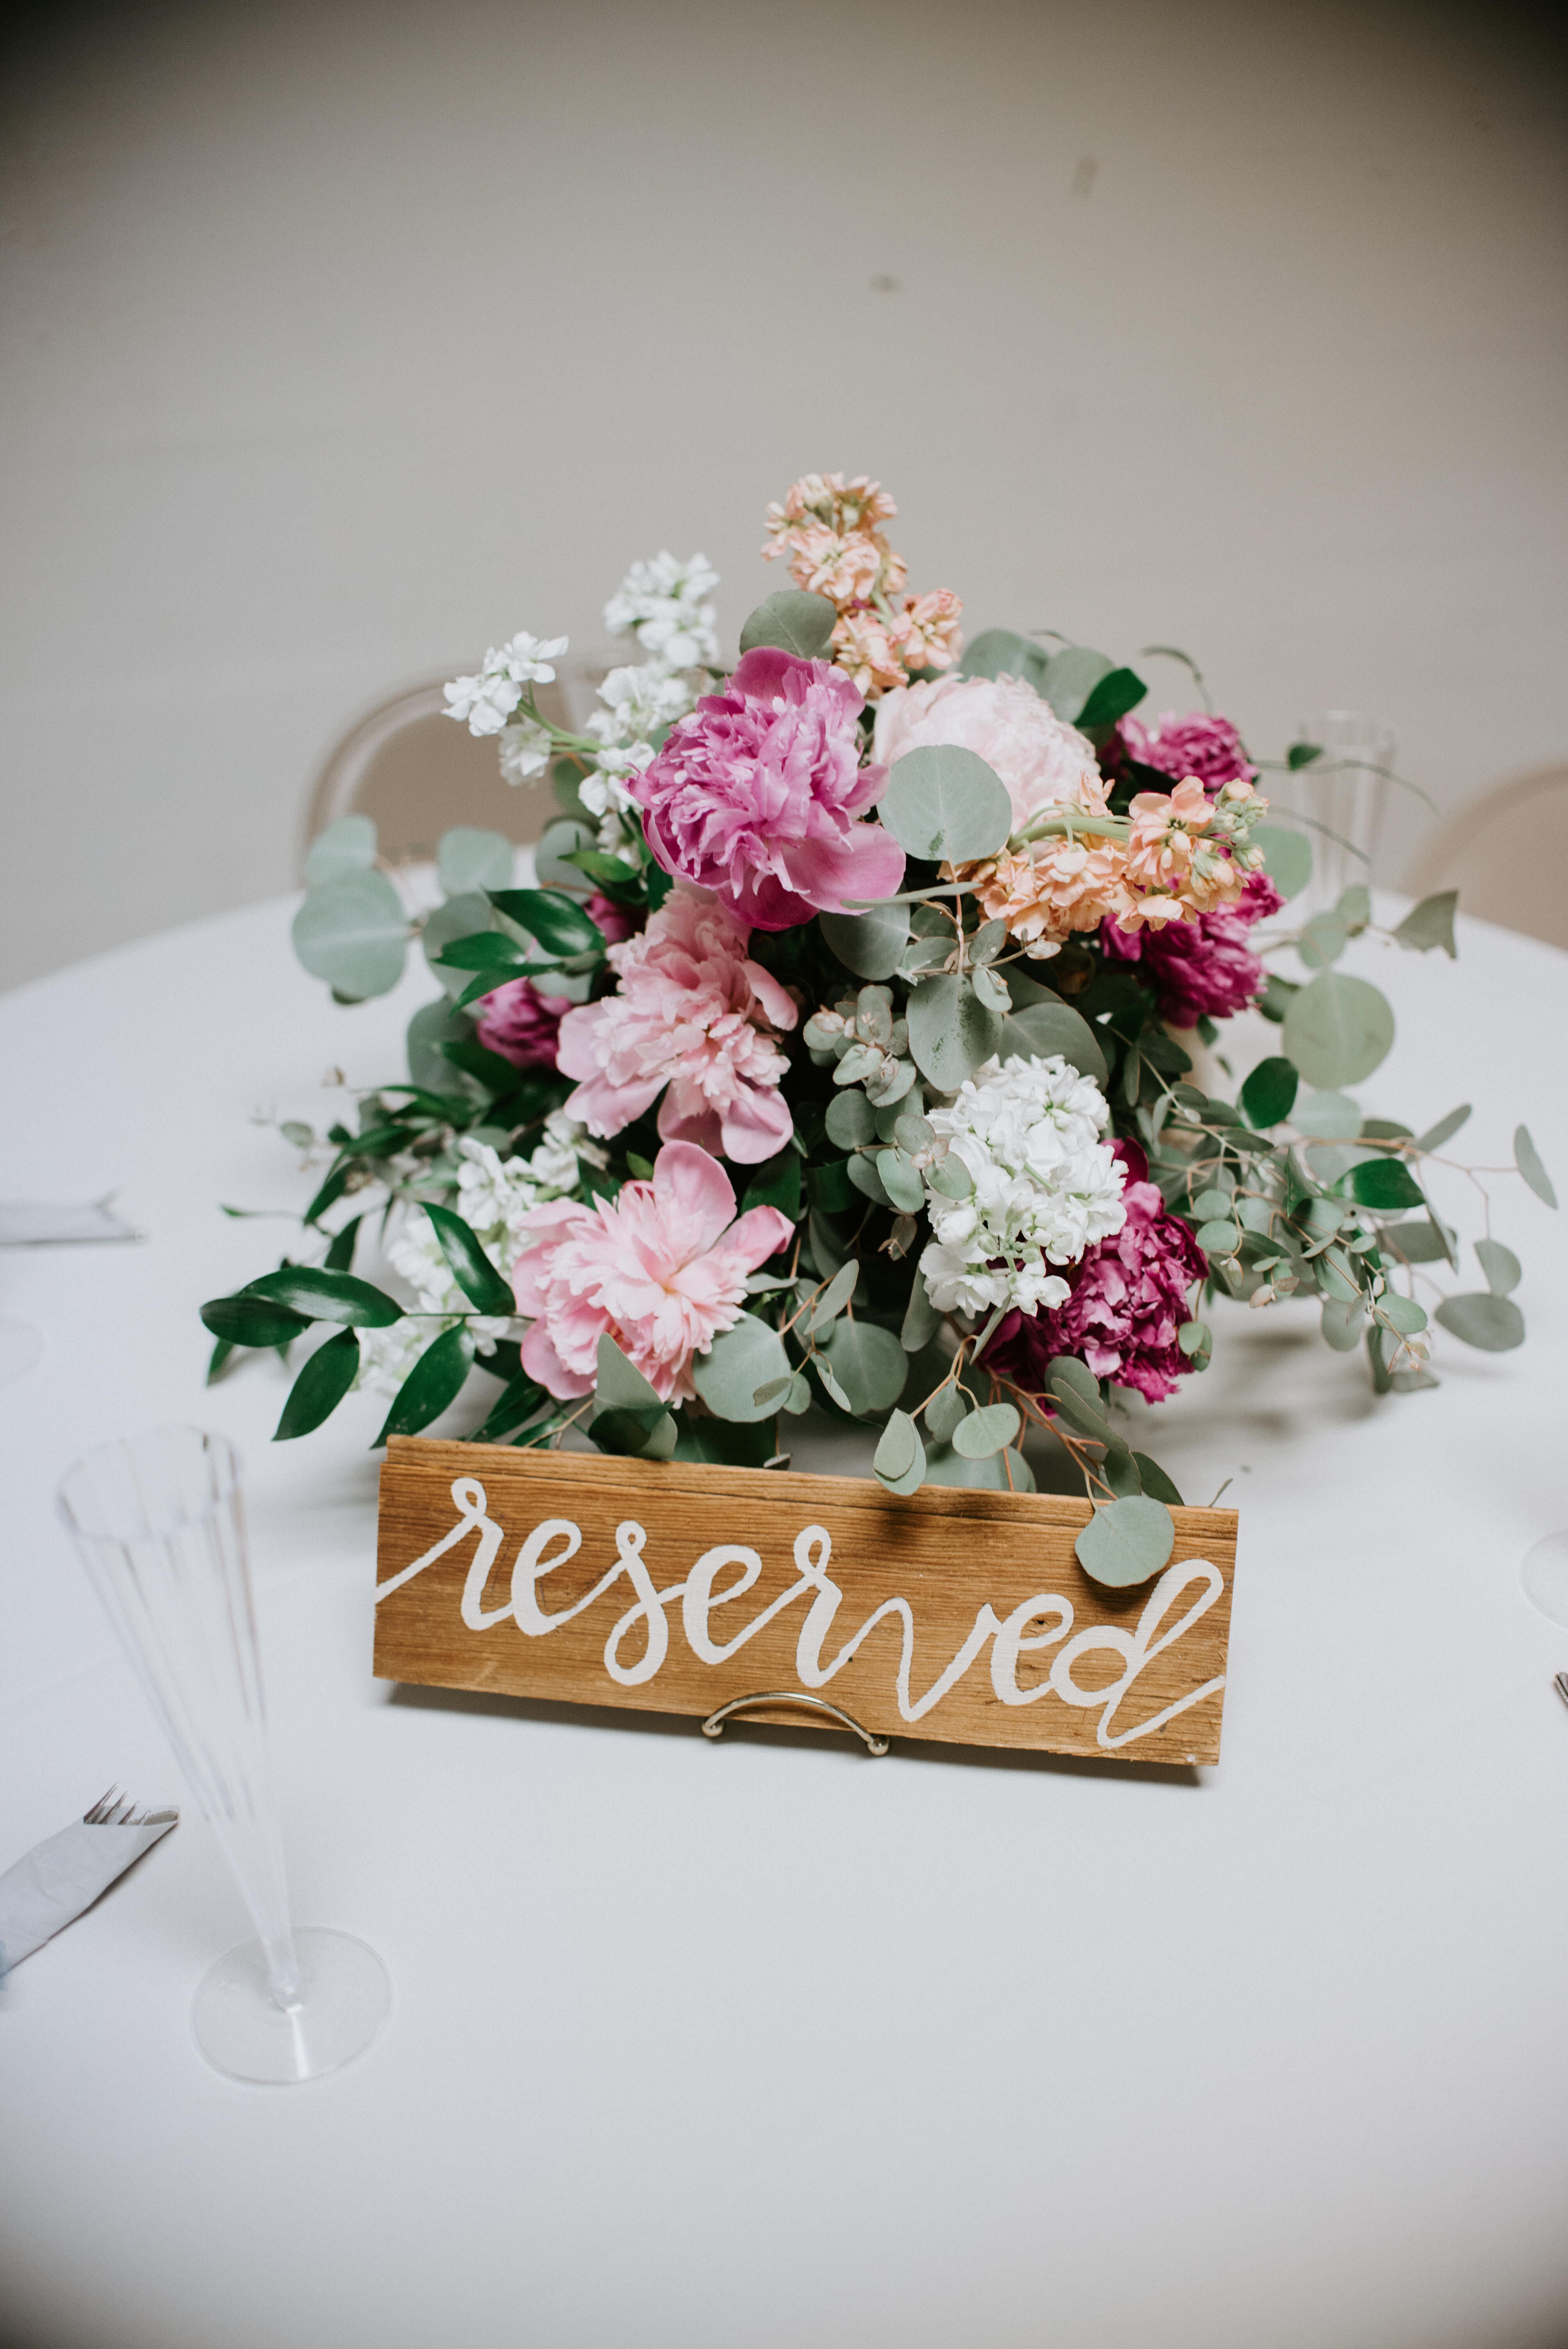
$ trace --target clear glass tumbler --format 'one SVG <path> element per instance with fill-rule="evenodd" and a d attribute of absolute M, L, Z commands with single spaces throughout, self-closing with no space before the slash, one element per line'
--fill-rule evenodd
<path fill-rule="evenodd" d="M 1304 719 L 1297 728 L 1297 741 L 1316 745 L 1323 755 L 1284 779 L 1285 805 L 1305 827 L 1313 853 L 1313 878 L 1290 905 L 1293 922 L 1332 908 L 1346 885 L 1371 883 L 1385 816 L 1390 777 L 1398 748 L 1396 736 L 1384 720 L 1359 711 L 1328 710 Z"/>
<path fill-rule="evenodd" d="M 390 2011 L 390 1982 L 379 1957 L 356 1937 L 325 1929 L 291 1927 L 279 1826 L 270 1786 L 263 1701 L 237 1450 L 222 1436 L 177 1425 L 98 1447 L 67 1472 L 57 1497 L 62 1516 L 196 1799 L 216 1832 L 235 1875 L 258 1935 L 219 1960 L 197 1988 L 192 2018 L 199 2048 L 213 2067 L 238 2080 L 279 2085 L 304 2082 L 339 2068 L 372 2044 Z"/>

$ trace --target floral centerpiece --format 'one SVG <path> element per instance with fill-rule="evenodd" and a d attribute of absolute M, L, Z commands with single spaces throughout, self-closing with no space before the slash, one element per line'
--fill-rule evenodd
<path fill-rule="evenodd" d="M 1468 1343 L 1497 1350 L 1521 1341 L 1517 1260 L 1489 1230 L 1474 1244 L 1485 1287 L 1442 1295 L 1461 1243 L 1430 1198 L 1429 1177 L 1469 1112 L 1455 1108 L 1418 1136 L 1352 1098 L 1393 1044 L 1394 1017 L 1375 987 L 1336 968 L 1347 941 L 1375 927 L 1364 885 L 1293 932 L 1281 911 L 1310 870 L 1310 831 L 1270 816 L 1263 764 L 1212 709 L 1140 720 L 1144 679 L 1096 650 L 993 629 L 965 647 L 955 594 L 911 591 L 878 483 L 809 475 L 769 511 L 767 547 L 794 581 L 750 615 L 733 666 L 721 658 L 710 566 L 665 555 L 634 565 L 605 616 L 642 657 L 607 674 L 582 733 L 554 724 L 537 702 L 567 641 L 517 635 L 447 689 L 452 718 L 494 740 L 510 781 L 552 790 L 560 808 L 523 889 L 500 836 L 457 830 L 440 843 L 445 902 L 418 920 L 377 863 L 374 828 L 351 816 L 316 842 L 294 939 L 303 962 L 352 1002 L 391 988 L 416 932 L 444 992 L 411 1022 L 408 1078 L 378 1087 L 325 1136 L 283 1129 L 328 1162 L 303 1216 L 304 1249 L 204 1312 L 220 1372 L 235 1348 L 286 1347 L 314 1330 L 277 1433 L 305 1433 L 356 1384 L 387 1392 L 386 1435 L 427 1428 L 480 1375 L 473 1439 L 538 1447 L 574 1429 L 606 1453 L 784 1466 L 779 1417 L 816 1409 L 875 1430 L 874 1475 L 898 1496 L 932 1479 L 1028 1491 L 1027 1430 L 1065 1445 L 1097 1504 L 1079 1556 L 1105 1581 L 1140 1580 L 1170 1554 L 1172 1479 L 1130 1440 L 1119 1393 L 1160 1402 L 1210 1362 L 1216 1304 L 1315 1301 L 1330 1347 L 1364 1350 L 1378 1392 L 1429 1387 L 1429 1317 Z M 1278 1026 L 1278 1048 L 1227 1090 L 1211 1057 L 1228 1022 L 1254 1009 Z M 1388 935 L 1404 949 L 1453 953 L 1453 895 L 1423 901 Z M 1517 1171 L 1549 1201 L 1552 1187 L 1522 1127 Z"/>

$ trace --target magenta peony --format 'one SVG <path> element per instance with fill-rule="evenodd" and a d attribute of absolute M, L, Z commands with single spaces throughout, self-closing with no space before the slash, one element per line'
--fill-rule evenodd
<path fill-rule="evenodd" d="M 1191 1029 L 1201 1017 L 1226 1019 L 1242 1010 L 1262 995 L 1268 974 L 1248 944 L 1253 925 L 1280 910 L 1284 901 L 1265 873 L 1250 873 L 1236 904 L 1155 928 L 1127 930 L 1109 919 L 1101 926 L 1099 941 L 1108 956 L 1140 963 L 1159 991 L 1161 1016 L 1174 1026 Z"/>
<path fill-rule="evenodd" d="M 594 1390 L 599 1337 L 608 1333 L 664 1400 L 688 1400 L 695 1394 L 690 1361 L 736 1322 L 746 1305 L 745 1278 L 792 1238 L 794 1226 L 778 1208 L 761 1206 L 735 1219 L 736 1195 L 723 1168 L 699 1147 L 676 1141 L 660 1150 L 652 1180 L 625 1183 L 613 1202 L 560 1200 L 532 1208 L 521 1218 L 522 1248 L 512 1272 L 519 1312 L 534 1319 L 521 1349 L 523 1368 L 558 1399 L 583 1397 Z"/>
<path fill-rule="evenodd" d="M 658 1123 L 662 1139 L 690 1142 L 742 1164 L 757 1164 L 775 1154 L 789 1141 L 791 1116 L 778 1090 L 789 1064 L 776 1038 L 797 1026 L 798 1007 L 775 979 L 746 955 L 750 931 L 711 894 L 679 882 L 642 935 L 609 950 L 620 983 L 617 993 L 567 1013 L 560 1032 L 559 1067 L 582 1081 L 564 1106 L 597 1137 L 617 1134 L 664 1093 Z"/>
<path fill-rule="evenodd" d="M 1073 1285 L 1068 1299 L 1053 1310 L 1026 1316 L 1016 1309 L 1006 1316 L 982 1358 L 983 1366 L 1027 1392 L 1044 1393 L 1046 1366 L 1057 1355 L 1078 1356 L 1098 1376 L 1140 1392 L 1151 1402 L 1169 1397 L 1191 1365 L 1177 1343 L 1177 1330 L 1189 1318 L 1188 1293 L 1207 1273 L 1206 1258 L 1187 1226 L 1167 1211 L 1158 1187 L 1146 1179 L 1147 1163 L 1135 1145 L 1121 1142 L 1112 1146 L 1130 1172 L 1122 1196 L 1127 1220 L 1117 1234 L 1090 1247 L 1070 1276 Z"/>
<path fill-rule="evenodd" d="M 1238 730 L 1231 720 L 1219 715 L 1166 713 L 1150 728 L 1130 717 L 1120 720 L 1120 737 L 1133 758 L 1178 781 L 1195 776 L 1211 794 L 1230 780 L 1253 781 L 1259 771 L 1247 760 Z"/>
<path fill-rule="evenodd" d="M 567 1005 L 563 999 L 543 999 L 531 980 L 523 978 L 508 982 L 482 999 L 476 1022 L 477 1040 L 488 1050 L 512 1062 L 520 1070 L 556 1066 L 558 1033 Z"/>
<path fill-rule="evenodd" d="M 627 778 L 626 787 L 642 809 L 649 846 L 664 869 L 712 891 L 749 926 L 774 931 L 806 922 L 818 911 L 896 893 L 903 873 L 903 852 L 880 826 L 858 821 L 884 788 L 885 773 L 880 766 L 861 766 L 857 726 L 863 697 L 839 669 L 766 647 L 744 655 L 723 693 L 704 697 L 690 715 L 677 721 L 649 767 Z"/>
<path fill-rule="evenodd" d="M 1068 801 L 1097 811 L 1105 805 L 1094 749 L 1083 733 L 1057 718 L 1046 701 L 1026 681 L 1005 676 L 995 679 L 945 678 L 887 692 L 878 706 L 872 748 L 875 758 L 886 766 L 917 747 L 952 744 L 972 750 L 988 763 L 1008 789 L 1016 831 L 1046 808 Z"/>

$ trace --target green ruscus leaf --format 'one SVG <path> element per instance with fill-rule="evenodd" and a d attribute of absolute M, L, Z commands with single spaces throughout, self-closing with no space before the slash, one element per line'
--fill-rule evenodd
<path fill-rule="evenodd" d="M 400 1388 L 372 1448 L 381 1448 L 391 1435 L 415 1433 L 438 1417 L 457 1397 L 465 1383 L 474 1359 L 474 1341 L 466 1324 L 459 1323 L 441 1333 L 418 1360 Z"/>
<path fill-rule="evenodd" d="M 345 1271 L 288 1266 L 251 1281 L 242 1294 L 267 1298 L 313 1319 L 365 1327 L 387 1327 L 404 1318 L 404 1309 L 382 1289 Z"/>
<path fill-rule="evenodd" d="M 315 1350 L 304 1362 L 287 1396 L 273 1440 L 289 1440 L 308 1433 L 326 1419 L 352 1385 L 359 1367 L 359 1341 L 353 1328 L 344 1328 Z"/>
<path fill-rule="evenodd" d="M 201 1307 L 201 1319 L 213 1336 L 234 1346 L 263 1349 L 289 1344 L 310 1326 L 309 1318 L 267 1298 L 242 1293 L 210 1301 Z"/>
<path fill-rule="evenodd" d="M 446 1260 L 463 1292 L 479 1312 L 493 1316 L 513 1316 L 517 1310 L 513 1289 L 491 1262 L 470 1226 L 454 1212 L 427 1202 L 426 1207 Z"/>

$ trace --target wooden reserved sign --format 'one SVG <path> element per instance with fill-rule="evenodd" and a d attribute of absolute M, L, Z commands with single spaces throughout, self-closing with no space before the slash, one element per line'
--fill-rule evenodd
<path fill-rule="evenodd" d="M 1237 1518 L 1232 1510 L 1176 1508 L 1172 1560 L 1150 1584 L 1119 1593 L 1087 1578 L 1073 1552 L 1088 1503 L 937 1486 L 898 1499 L 872 1481 L 392 1437 L 381 1476 L 374 1671 L 384 1679 L 704 1716 L 766 1692 L 787 1701 L 748 1710 L 760 1719 L 830 1722 L 800 1701 L 840 1708 L 872 1740 L 900 1734 L 965 1744 L 1185 1763 L 1218 1760 Z"/>

